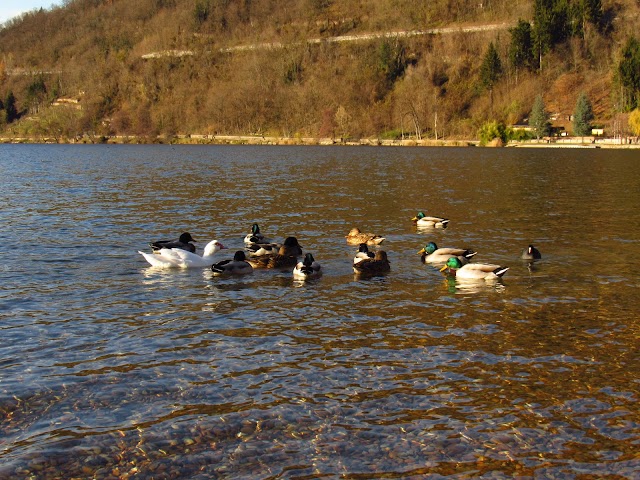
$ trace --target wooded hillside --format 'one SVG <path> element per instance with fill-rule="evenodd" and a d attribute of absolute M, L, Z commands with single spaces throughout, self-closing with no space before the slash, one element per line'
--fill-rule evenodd
<path fill-rule="evenodd" d="M 255 0 L 68 0 L 62 7 L 31 12 L 4 24 L 0 33 L 0 130 L 11 135 L 47 135 L 63 138 L 110 135 L 247 134 L 351 138 L 390 138 L 409 135 L 424 138 L 476 138 L 481 125 L 493 121 L 506 125 L 526 123 L 537 95 L 542 95 L 551 122 L 571 130 L 570 117 L 582 92 L 593 105 L 594 124 L 606 128 L 609 134 L 624 133 L 628 126 L 625 114 L 637 107 L 640 90 L 640 51 L 633 33 L 640 30 L 640 3 L 632 0 L 478 0 L 434 0 L 426 3 L 409 0 L 293 0 L 289 2 Z"/>

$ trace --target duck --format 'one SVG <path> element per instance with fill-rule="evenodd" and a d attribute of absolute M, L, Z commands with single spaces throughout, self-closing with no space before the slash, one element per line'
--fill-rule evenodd
<path fill-rule="evenodd" d="M 192 237 L 189 232 L 184 232 L 177 239 L 171 240 L 162 240 L 154 242 L 148 243 L 151 247 L 153 252 L 158 253 L 163 248 L 177 248 L 185 250 L 190 252 L 195 253 L 196 249 L 195 245 L 189 242 L 196 242 Z"/>
<path fill-rule="evenodd" d="M 356 254 L 353 260 L 353 265 L 357 264 L 366 259 L 374 258 L 375 254 L 372 252 L 370 252 L 366 243 L 361 243 L 359 246 L 358 252 Z"/>
<path fill-rule="evenodd" d="M 530 244 L 527 248 L 524 249 L 521 255 L 521 259 L 530 261 L 533 260 L 541 259 L 542 257 L 540 252 L 537 248 Z"/>
<path fill-rule="evenodd" d="M 303 261 L 297 263 L 293 270 L 293 277 L 296 279 L 302 279 L 302 280 L 311 278 L 316 277 L 321 275 L 321 265 L 316 261 L 311 253 L 307 253 Z"/>
<path fill-rule="evenodd" d="M 456 257 L 451 257 L 440 270 L 442 272 L 447 270 L 450 275 L 454 276 L 458 280 L 481 280 L 492 281 L 500 279 L 510 268 L 493 264 L 471 263 L 465 265 Z"/>
<path fill-rule="evenodd" d="M 348 244 L 353 245 L 358 245 L 364 243 L 368 245 L 378 245 L 382 243 L 386 238 L 376 234 L 370 233 L 365 233 L 361 232 L 359 228 L 352 228 L 346 237 L 345 237 Z"/>
<path fill-rule="evenodd" d="M 278 253 L 281 245 L 277 243 L 263 243 L 265 244 L 257 243 L 247 243 L 245 248 L 250 256 L 255 256 L 272 255 Z"/>
<path fill-rule="evenodd" d="M 214 256 L 219 250 L 227 248 L 222 243 L 216 240 L 213 240 L 205 246 L 203 256 L 178 248 L 163 248 L 158 251 L 158 254 L 150 254 L 140 251 L 138 251 L 147 261 L 152 267 L 169 268 L 186 268 L 209 267 L 214 263 Z"/>
<path fill-rule="evenodd" d="M 421 259 L 422 263 L 446 263 L 449 258 L 453 256 L 457 257 L 463 265 L 469 262 L 471 258 L 478 253 L 470 249 L 450 248 L 438 248 L 435 242 L 428 242 L 422 250 L 416 252 L 421 255 Z"/>
<path fill-rule="evenodd" d="M 254 244 L 267 243 L 271 243 L 271 241 L 265 237 L 260 231 L 259 225 L 256 223 L 254 223 L 251 228 L 251 232 L 245 236 L 244 241 L 245 244 Z"/>
<path fill-rule="evenodd" d="M 390 263 L 387 257 L 387 253 L 383 250 L 378 250 L 375 254 L 374 258 L 364 259 L 358 263 L 353 265 L 354 274 L 368 274 L 372 275 L 390 272 Z"/>
<path fill-rule="evenodd" d="M 253 272 L 253 268 L 246 260 L 246 256 L 244 251 L 240 250 L 234 254 L 233 260 L 224 260 L 210 266 L 214 276 L 227 275 L 245 275 Z"/>
<path fill-rule="evenodd" d="M 302 249 L 297 240 L 296 237 L 287 237 L 277 253 L 272 255 L 266 255 L 254 257 L 249 257 L 248 262 L 255 268 L 275 268 L 277 269 L 294 267 L 298 262 L 297 258 L 302 254 Z"/>
<path fill-rule="evenodd" d="M 418 227 L 421 227 L 446 228 L 449 222 L 449 219 L 438 217 L 431 216 L 427 216 L 420 210 L 412 220 Z"/>

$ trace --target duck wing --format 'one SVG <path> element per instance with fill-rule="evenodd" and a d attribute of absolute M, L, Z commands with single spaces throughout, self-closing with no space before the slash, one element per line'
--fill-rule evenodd
<path fill-rule="evenodd" d="M 145 259 L 150 265 L 154 267 L 167 268 L 174 268 L 179 266 L 173 261 L 166 257 L 162 255 L 153 254 L 149 254 L 141 251 L 138 251 Z"/>

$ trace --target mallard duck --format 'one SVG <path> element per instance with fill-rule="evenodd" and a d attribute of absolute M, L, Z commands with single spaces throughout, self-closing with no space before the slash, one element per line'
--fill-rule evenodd
<path fill-rule="evenodd" d="M 510 267 L 506 267 L 492 264 L 470 263 L 462 266 L 462 262 L 456 257 L 450 257 L 447 262 L 440 270 L 442 272 L 447 270 L 449 274 L 453 275 L 460 280 L 488 280 L 486 281 L 496 280 L 502 277 Z"/>
<path fill-rule="evenodd" d="M 273 255 L 266 255 L 248 258 L 248 262 L 255 268 L 287 268 L 294 267 L 297 263 L 297 257 L 302 254 L 302 250 L 296 238 L 294 237 L 287 237 L 277 253 Z"/>
<path fill-rule="evenodd" d="M 227 275 L 245 275 L 253 272 L 253 267 L 246 261 L 246 257 L 244 251 L 237 251 L 234 255 L 233 260 L 225 260 L 212 265 L 211 268 L 214 276 Z"/>
<path fill-rule="evenodd" d="M 253 223 L 251 230 L 251 233 L 247 234 L 244 239 L 244 243 L 248 244 L 265 243 L 271 243 L 271 240 L 267 239 L 260 231 L 259 225 L 257 223 Z"/>
<path fill-rule="evenodd" d="M 250 243 L 246 244 L 245 248 L 250 256 L 255 256 L 272 255 L 277 253 L 282 245 L 275 243 L 268 243 L 263 244 L 259 243 Z"/>
<path fill-rule="evenodd" d="M 449 219 L 438 217 L 430 216 L 426 216 L 421 210 L 416 216 L 411 219 L 418 227 L 427 227 L 442 228 L 446 228 L 449 222 Z"/>
<path fill-rule="evenodd" d="M 386 252 L 382 250 L 376 252 L 374 258 L 364 259 L 358 263 L 353 265 L 354 274 L 378 274 L 385 273 L 390 271 L 390 263 L 388 260 Z"/>
<path fill-rule="evenodd" d="M 307 253 L 303 261 L 298 263 L 295 267 L 293 271 L 293 277 L 297 279 L 306 279 L 314 277 L 321 275 L 321 265 L 316 261 L 311 253 Z"/>
<path fill-rule="evenodd" d="M 460 260 L 462 264 L 466 264 L 477 252 L 468 249 L 448 248 L 438 248 L 435 242 L 428 242 L 425 247 L 418 252 L 421 256 L 421 261 L 424 263 L 446 263 L 449 258 L 455 256 Z"/>
<path fill-rule="evenodd" d="M 155 267 L 168 268 L 186 268 L 209 267 L 214 263 L 213 255 L 220 250 L 227 248 L 215 239 L 205 246 L 203 256 L 178 248 L 167 249 L 167 248 L 160 249 L 157 254 L 150 254 L 140 251 L 138 252 L 146 259 L 148 263 Z"/>
<path fill-rule="evenodd" d="M 524 260 L 529 260 L 529 261 L 533 260 L 542 259 L 541 254 L 539 250 L 535 247 L 533 245 L 529 245 L 528 247 L 523 250 L 521 257 Z"/>
<path fill-rule="evenodd" d="M 196 249 L 195 245 L 189 242 L 196 242 L 192 237 L 190 233 L 185 232 L 180 235 L 178 239 L 170 240 L 162 240 L 150 243 L 153 252 L 157 253 L 163 248 L 177 248 L 185 250 L 190 252 L 195 253 Z"/>
<path fill-rule="evenodd" d="M 366 243 L 361 243 L 357 252 L 353 260 L 354 265 L 366 259 L 371 259 L 375 256 L 373 252 L 370 252 Z"/>
<path fill-rule="evenodd" d="M 368 245 L 378 245 L 382 243 L 385 239 L 385 238 L 375 234 L 369 233 L 363 233 L 357 228 L 352 228 L 349 233 L 346 237 L 347 243 L 351 245 L 358 245 L 364 243 Z"/>

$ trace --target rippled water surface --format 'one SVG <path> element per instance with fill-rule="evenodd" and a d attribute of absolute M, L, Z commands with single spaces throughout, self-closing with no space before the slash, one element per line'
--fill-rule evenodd
<path fill-rule="evenodd" d="M 34 146 L 0 145 L 0 478 L 471 478 L 640 478 L 640 366 L 638 346 L 640 335 L 640 157 L 636 151 L 307 147 Z M 293 282 L 290 271 L 257 271 L 243 278 L 216 278 L 206 269 L 164 271 L 149 267 L 137 250 L 149 251 L 148 242 L 190 231 L 201 248 L 214 237 L 231 247 L 216 254 L 223 260 L 239 248 L 253 221 L 276 241 L 292 234 L 324 267 L 323 277 L 303 284 Z M 498 284 L 455 284 L 432 266 L 422 264 L 416 252 L 428 241 L 478 250 L 476 261 L 507 265 L 511 269 Z M 387 276 L 356 278 L 350 266 L 355 250 L 343 238 L 353 226 L 384 235 L 392 270 Z M 446 230 L 417 230 L 410 219 L 419 210 L 451 218 Z M 530 266 L 518 257 L 530 242 L 541 250 L 543 259 Z"/>

